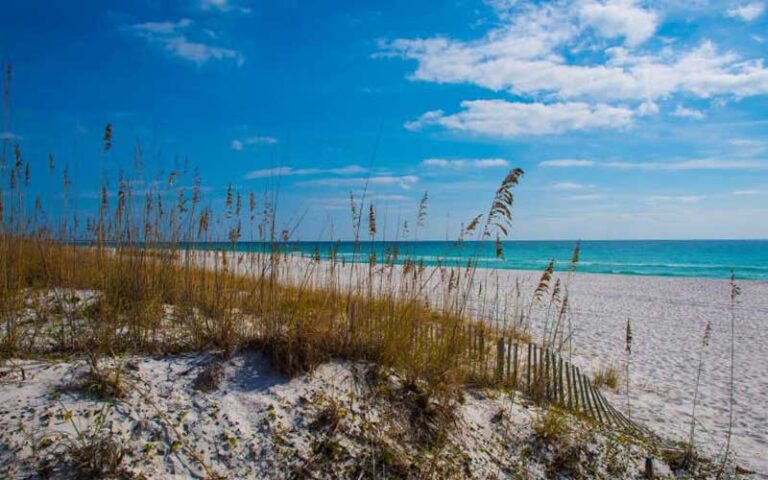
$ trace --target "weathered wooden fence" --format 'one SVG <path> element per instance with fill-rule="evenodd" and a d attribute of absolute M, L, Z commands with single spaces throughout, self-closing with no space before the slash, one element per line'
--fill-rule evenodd
<path fill-rule="evenodd" d="M 593 384 L 590 378 L 558 352 L 548 348 L 543 348 L 535 343 L 513 336 L 504 336 L 483 326 L 468 325 L 465 332 L 468 340 L 468 353 L 474 373 L 480 378 L 488 379 L 497 384 L 506 386 L 527 393 L 535 400 L 554 405 L 587 416 L 603 425 L 650 437 L 656 436 L 651 430 L 631 420 L 615 408 Z"/>

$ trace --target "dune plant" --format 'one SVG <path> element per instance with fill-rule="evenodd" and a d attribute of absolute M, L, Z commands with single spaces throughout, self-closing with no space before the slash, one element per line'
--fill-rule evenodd
<path fill-rule="evenodd" d="M 711 322 L 708 321 L 705 327 L 702 339 L 699 355 L 694 392 L 691 415 L 691 423 L 689 437 L 689 459 L 690 457 L 692 460 L 695 449 L 696 410 L 697 406 L 699 390 L 704 360 L 704 355 L 710 341 L 712 329 Z"/>
<path fill-rule="evenodd" d="M 526 298 L 519 283 L 514 292 L 503 292 L 494 273 L 480 270 L 479 252 L 461 263 L 439 260 L 436 268 L 427 268 L 422 259 L 410 256 L 398 242 L 420 232 L 427 223 L 429 194 L 421 195 L 412 218 L 398 217 L 395 239 L 379 257 L 374 241 L 385 237 L 387 220 L 370 200 L 366 187 L 349 195 L 354 252 L 350 260 L 337 254 L 337 244 L 306 257 L 297 253 L 293 238 L 303 214 L 280 215 L 280 177 L 265 181 L 264 191 L 246 191 L 231 183 L 222 189 L 220 198 L 209 198 L 202 174 L 178 158 L 170 170 L 153 175 L 145 171 L 146 157 L 141 143 L 134 145 L 132 162 L 121 161 L 123 146 L 119 124 L 106 124 L 100 137 L 98 184 L 87 198 L 77 198 L 67 162 L 46 154 L 47 177 L 40 182 L 19 144 L 4 137 L 3 188 L 9 184 L 11 191 L 1 193 L 0 250 L 2 293 L 0 297 L 0 356 L 91 353 L 91 365 L 98 371 L 100 357 L 134 353 L 169 353 L 216 350 L 225 358 L 242 349 L 260 349 L 280 372 L 299 375 L 330 359 L 362 360 L 397 369 L 409 382 L 426 382 L 433 393 L 467 384 L 502 384 L 512 380 L 497 368 L 511 353 L 503 342 L 512 338 L 528 343 L 534 310 L 547 311 L 542 346 L 560 351 L 571 337 L 566 282 L 554 277 L 555 261 L 548 263 L 533 294 Z M 495 255 L 504 256 L 504 242 L 513 224 L 514 191 L 525 172 L 513 168 L 492 193 L 488 211 L 471 218 L 461 230 L 457 243 L 462 248 L 480 248 L 481 242 L 463 245 L 465 238 L 494 243 Z M 36 193 L 51 185 L 64 201 L 48 203 Z M 39 302 L 35 323 L 21 321 L 29 301 Z M 89 298 L 76 306 L 62 309 L 68 292 Z M 368 250 L 361 238 L 367 215 Z M 570 268 L 578 262 L 578 244 Z M 51 293 L 57 301 L 42 302 Z M 131 162 L 134 168 L 115 168 Z M 79 212 L 75 205 L 88 205 Z"/>
<path fill-rule="evenodd" d="M 735 280 L 735 274 L 732 270 L 729 285 L 730 289 L 729 299 L 730 321 L 730 350 L 729 373 L 729 419 L 723 456 L 721 464 L 717 474 L 718 480 L 723 475 L 729 459 L 733 429 L 734 415 L 735 370 L 735 334 L 736 312 L 736 305 L 741 294 L 741 289 Z"/>
<path fill-rule="evenodd" d="M 625 345 L 626 359 L 625 364 L 626 372 L 625 370 L 626 384 L 627 408 L 627 417 L 631 420 L 630 374 L 630 364 L 633 336 L 631 326 L 631 319 L 628 319 L 626 324 Z"/>

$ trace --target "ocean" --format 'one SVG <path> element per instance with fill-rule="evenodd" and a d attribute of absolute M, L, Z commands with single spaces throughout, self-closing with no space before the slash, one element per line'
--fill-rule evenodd
<path fill-rule="evenodd" d="M 646 275 L 676 277 L 729 278 L 732 270 L 738 279 L 768 280 L 768 240 L 632 240 L 628 241 L 582 241 L 578 272 L 626 275 Z M 335 247 L 339 259 L 367 262 L 371 252 L 376 252 L 378 261 L 382 261 L 386 252 L 397 248 L 400 260 L 407 258 L 421 260 L 427 265 L 435 265 L 439 262 L 445 265 L 465 264 L 469 258 L 477 260 L 479 266 L 503 269 L 542 270 L 551 259 L 555 260 L 555 270 L 566 270 L 576 241 L 503 241 L 504 258 L 496 259 L 494 242 L 465 241 L 460 243 L 453 241 L 378 241 L 362 242 L 356 247 L 354 242 L 289 242 L 280 244 L 280 249 L 312 255 L 317 252 L 325 259 Z M 257 242 L 240 242 L 236 248 L 242 251 L 256 251 L 268 248 L 265 244 Z M 216 249 L 232 248 L 229 243 L 195 244 L 193 248 Z"/>

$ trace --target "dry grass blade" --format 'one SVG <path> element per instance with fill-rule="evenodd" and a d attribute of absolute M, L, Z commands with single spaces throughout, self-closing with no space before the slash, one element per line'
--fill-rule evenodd
<path fill-rule="evenodd" d="M 111 123 L 108 123 L 105 127 L 104 131 L 103 140 L 103 151 L 105 152 L 109 151 L 112 147 L 113 132 Z"/>
<path fill-rule="evenodd" d="M 368 232 L 371 239 L 375 238 L 377 232 L 376 223 L 376 217 L 374 208 L 373 204 L 369 204 L 368 227 Z"/>
<path fill-rule="evenodd" d="M 426 222 L 427 212 L 428 191 L 424 193 L 419 203 L 417 221 L 417 227 L 424 227 Z"/>
<path fill-rule="evenodd" d="M 505 236 L 507 236 L 512 223 L 512 209 L 514 201 L 514 196 L 512 192 L 512 188 L 518 185 L 520 178 L 524 175 L 524 171 L 519 168 L 515 168 L 504 178 L 496 192 L 495 196 L 488 214 L 484 235 L 486 237 L 490 237 L 490 228 L 495 227 Z"/>
<path fill-rule="evenodd" d="M 547 294 L 549 290 L 549 285 L 553 275 L 555 263 L 554 258 L 548 262 L 548 263 L 541 275 L 539 282 L 534 292 L 533 298 L 534 302 L 538 302 L 540 303 Z"/>
<path fill-rule="evenodd" d="M 580 241 L 577 241 L 574 247 L 569 265 L 569 272 L 575 272 L 578 264 L 580 260 Z"/>

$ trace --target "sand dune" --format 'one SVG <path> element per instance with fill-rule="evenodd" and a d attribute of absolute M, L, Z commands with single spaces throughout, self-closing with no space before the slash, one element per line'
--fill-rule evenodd
<path fill-rule="evenodd" d="M 640 421 L 663 435 L 686 439 L 690 428 L 692 401 L 703 334 L 708 320 L 712 326 L 711 342 L 704 352 L 704 362 L 696 416 L 696 441 L 709 455 L 722 452 L 728 427 L 730 331 L 730 286 L 728 280 L 574 273 L 560 275 L 568 285 L 574 325 L 574 363 L 591 372 L 602 366 L 614 366 L 623 372 L 625 367 L 625 331 L 627 320 L 631 319 L 634 339 L 630 370 L 630 393 L 632 418 Z M 732 445 L 738 462 L 768 478 L 768 327 L 768 281 L 737 281 L 742 291 L 734 308 L 736 332 L 735 417 Z M 538 282 L 541 272 L 507 270 L 478 270 L 477 282 L 482 282 L 495 294 L 469 300 L 475 313 L 488 312 L 493 309 L 497 287 L 501 303 L 506 295 L 511 305 L 517 283 L 524 294 L 531 294 Z M 358 283 L 368 272 L 367 265 L 336 265 L 336 280 L 342 286 Z M 438 305 L 444 292 L 439 275 L 433 267 L 425 267 L 425 277 L 431 278 L 423 290 L 423 294 Z M 329 272 L 328 263 L 285 269 L 294 275 L 293 282 L 300 282 L 309 267 L 325 275 L 314 275 L 315 281 L 323 283 Z M 623 411 L 627 411 L 626 388 L 622 385 L 619 392 L 607 392 L 608 397 Z M 532 327 L 535 338 L 540 332 L 541 324 L 535 312 Z M 308 260 L 296 258 L 294 262 L 310 264 Z"/>

